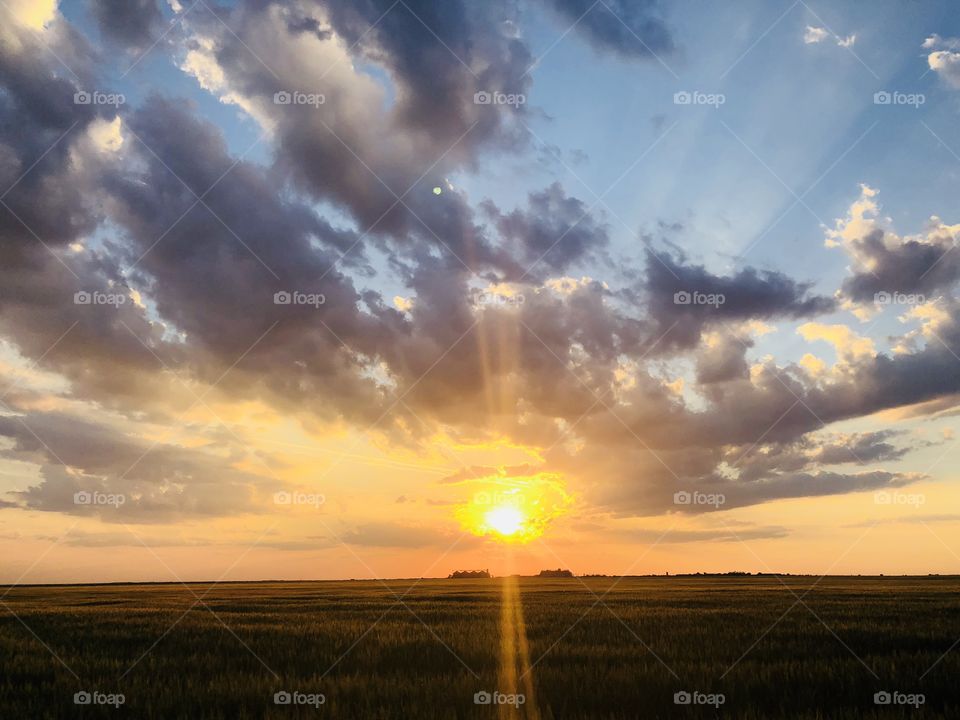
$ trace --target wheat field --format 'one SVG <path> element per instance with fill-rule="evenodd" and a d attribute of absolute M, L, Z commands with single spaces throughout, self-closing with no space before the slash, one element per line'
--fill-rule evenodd
<path fill-rule="evenodd" d="M 805 718 L 960 717 L 960 652 L 947 652 L 960 636 L 960 579 L 956 578 L 686 577 L 371 581 L 6 587 L 0 619 L 0 718 L 133 717 L 146 719 L 300 717 L 371 718 L 663 718 L 676 717 Z"/>

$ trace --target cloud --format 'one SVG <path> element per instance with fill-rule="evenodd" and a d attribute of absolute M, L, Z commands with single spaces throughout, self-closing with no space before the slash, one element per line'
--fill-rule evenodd
<path fill-rule="evenodd" d="M 862 466 L 899 460 L 911 451 L 924 445 L 917 443 L 912 446 L 898 447 L 888 441 L 903 434 L 897 431 L 887 430 L 861 433 L 812 433 L 792 441 L 729 447 L 724 454 L 724 463 L 737 470 L 738 481 L 749 483 L 776 474 L 821 470 L 826 466 L 850 464 Z"/>
<path fill-rule="evenodd" d="M 7 15 L 20 25 L 36 31 L 43 30 L 57 15 L 57 8 L 58 0 L 11 0 L 7 5 Z"/>
<path fill-rule="evenodd" d="M 847 215 L 826 231 L 826 246 L 843 248 L 852 261 L 853 274 L 844 280 L 841 289 L 844 296 L 857 303 L 875 303 L 879 293 L 890 294 L 920 295 L 931 300 L 938 292 L 949 290 L 960 280 L 960 255 L 955 250 L 960 237 L 960 224 L 948 225 L 936 216 L 931 217 L 922 231 L 913 235 L 901 236 L 894 231 L 887 220 L 880 217 L 880 207 L 876 199 L 878 191 L 862 184 L 860 197 L 852 203 Z"/>
<path fill-rule="evenodd" d="M 14 496 L 21 508 L 151 522 L 264 512 L 279 481 L 247 468 L 276 460 L 217 428 L 188 425 L 191 446 L 162 438 L 202 398 L 219 406 L 251 406 L 310 431 L 363 431 L 385 447 L 428 453 L 440 436 L 467 446 L 507 445 L 539 459 L 529 472 L 563 472 L 582 488 L 584 503 L 628 516 L 670 512 L 677 488 L 716 488 L 736 507 L 787 498 L 844 493 L 911 483 L 917 476 L 876 467 L 909 451 L 885 435 L 818 436 L 822 426 L 884 410 L 934 403 L 942 412 L 960 392 L 958 307 L 949 296 L 903 313 L 907 329 L 887 355 L 845 325 L 820 320 L 839 305 L 786 273 L 745 267 L 721 276 L 681 255 L 647 248 L 637 276 L 613 263 L 605 218 L 557 183 L 529 192 L 516 208 L 474 198 L 446 178 L 474 172 L 486 153 L 530 152 L 522 121 L 532 109 L 474 103 L 477 91 L 528 92 L 530 54 L 511 3 L 296 3 L 246 2 L 219 9 L 230 30 L 209 13 L 190 13 L 173 31 L 176 66 L 262 131 L 265 155 L 256 162 L 232 149 L 224 130 L 202 117 L 202 105 L 148 91 L 122 108 L 75 104 L 72 97 L 102 74 L 103 62 L 70 23 L 56 15 L 41 32 L 80 77 L 69 80 L 21 22 L 4 28 L 0 106 L 0 180 L 11 212 L 0 213 L 0 333 L 24 362 L 56 377 L 57 387 L 19 389 L 0 418 L 3 457 L 35 466 L 40 479 Z M 826 233 L 855 262 L 839 293 L 843 303 L 867 304 L 879 290 L 949 294 L 957 281 L 956 227 L 935 219 L 917 235 L 899 236 L 879 214 L 875 190 L 864 186 L 847 216 Z M 648 55 L 624 23 L 657 53 L 674 47 L 651 2 L 593 8 L 580 28 L 594 44 L 627 58 Z M 757 357 L 758 340 L 773 320 L 802 321 L 795 342 L 827 340 L 837 349 L 837 362 Z M 425 547 L 448 539 L 416 525 L 363 522 L 348 533 L 348 542 L 380 547 Z M 113 33 L 131 46 L 152 36 L 151 6 L 143 5 Z M 72 496 L 82 490 L 125 495 L 119 508 L 79 508 Z M 75 303 L 76 292 L 101 292 L 124 300 L 113 305 Z M 312 105 L 275 102 L 277 92 L 323 95 Z M 467 481 L 490 468 L 472 468 L 447 482 Z M 282 302 L 285 293 L 313 297 L 316 302 Z M 557 2 L 560 14 L 577 12 L 580 3 Z"/>
<path fill-rule="evenodd" d="M 505 214 L 490 201 L 484 203 L 483 208 L 506 245 L 520 249 L 518 263 L 532 274 L 539 266 L 549 269 L 552 273 L 563 272 L 573 264 L 592 255 L 596 256 L 604 250 L 609 241 L 607 226 L 592 214 L 589 207 L 580 199 L 568 196 L 561 185 L 555 182 L 545 190 L 529 194 L 527 209 L 517 209 Z"/>
<path fill-rule="evenodd" d="M 52 536 L 38 538 L 75 547 L 99 548 L 120 547 L 132 547 L 138 549 L 172 547 L 176 548 L 205 547 L 240 547 L 246 549 L 252 547 L 291 551 L 318 550 L 334 547 L 338 544 L 328 538 L 316 537 L 288 540 L 274 540 L 264 535 L 227 540 L 222 537 L 185 537 L 178 533 L 173 536 L 165 534 L 145 534 L 140 531 L 110 532 L 93 532 L 76 529 L 72 529 L 61 536 Z"/>
<path fill-rule="evenodd" d="M 342 535 L 343 542 L 353 545 L 371 547 L 404 548 L 442 547 L 451 546 L 458 539 L 455 534 L 432 528 L 388 522 L 365 523 Z"/>
<path fill-rule="evenodd" d="M 749 367 L 746 354 L 754 345 L 753 333 L 762 334 L 773 329 L 761 324 L 746 323 L 736 327 L 728 325 L 705 336 L 696 353 L 696 381 L 701 386 L 749 378 Z"/>
<path fill-rule="evenodd" d="M 810 284 L 799 283 L 777 271 L 759 271 L 748 267 L 731 276 L 714 275 L 701 266 L 686 264 L 665 253 L 648 249 L 646 253 L 646 274 L 645 283 L 647 312 L 656 323 L 661 334 L 666 334 L 661 343 L 662 347 L 693 347 L 699 340 L 704 329 L 713 325 L 744 320 L 782 317 L 797 318 L 829 312 L 834 306 L 833 299 L 809 295 Z"/>
<path fill-rule="evenodd" d="M 575 31 L 588 40 L 594 48 L 626 58 L 647 58 L 666 55 L 674 51 L 675 47 L 672 35 L 661 15 L 660 4 L 657 0 L 611 0 L 598 4 L 589 0 L 546 0 L 566 22 L 574 26 Z"/>
<path fill-rule="evenodd" d="M 819 43 L 828 38 L 830 34 L 826 29 L 808 25 L 805 29 L 803 39 L 805 44 L 814 44 Z"/>
<path fill-rule="evenodd" d="M 730 483 L 707 486 L 707 492 L 719 492 L 725 495 L 724 509 L 776 500 L 792 498 L 817 497 L 899 487 L 918 481 L 925 476 L 884 471 L 870 471 L 846 474 L 824 471 L 812 473 L 800 473 L 769 476 L 754 483 Z M 699 509 L 693 506 L 682 506 L 685 511 L 689 507 L 695 511 Z"/>
<path fill-rule="evenodd" d="M 841 324 L 835 324 L 829 325 L 820 323 L 810 322 L 800 326 L 797 331 L 805 340 L 810 341 L 823 340 L 833 345 L 839 356 L 845 360 L 855 360 L 859 358 L 875 356 L 876 350 L 873 342 L 870 338 L 859 336 L 848 327 Z"/>
<path fill-rule="evenodd" d="M 935 34 L 928 37 L 922 45 L 923 49 L 931 50 L 927 57 L 929 68 L 935 72 L 953 88 L 960 88 L 960 49 L 960 38 L 943 38 Z"/>
<path fill-rule="evenodd" d="M 960 523 L 960 515 L 956 514 L 933 514 L 917 515 L 911 514 L 909 515 L 901 515 L 891 518 L 881 518 L 848 525 L 846 527 L 856 528 L 865 527 L 873 527 L 877 525 L 904 524 L 950 523 Z"/>
<path fill-rule="evenodd" d="M 167 522 L 193 516 L 226 516 L 263 509 L 256 501 L 259 487 L 268 490 L 277 484 L 237 469 L 243 454 L 238 448 L 216 448 L 192 449 L 164 442 L 152 443 L 144 439 L 127 435 L 117 429 L 60 413 L 34 413 L 17 416 L 0 416 L 0 436 L 13 440 L 11 447 L 0 452 L 4 458 L 34 462 L 40 466 L 41 483 L 13 494 L 22 508 L 84 516 L 97 515 L 106 522 Z M 103 497 L 103 502 L 77 502 L 76 493 L 97 494 Z"/>
<path fill-rule="evenodd" d="M 460 0 L 439 4 L 422 0 L 397 5 L 383 0 L 360 3 L 343 1 L 290 6 L 278 3 L 245 3 L 231 10 L 226 26 L 208 14 L 201 17 L 186 40 L 189 50 L 184 68 L 224 101 L 240 105 L 270 132 L 275 144 L 275 167 L 312 196 L 341 204 L 371 236 L 391 236 L 407 244 L 414 238 L 442 247 L 441 237 L 460 258 L 490 259 L 491 249 L 472 223 L 471 210 L 459 192 L 433 193 L 455 169 L 475 165 L 480 149 L 516 149 L 525 146 L 528 133 L 519 120 L 528 112 L 525 104 L 476 103 L 477 92 L 524 95 L 531 80 L 523 74 L 530 63 L 530 51 L 504 25 L 516 13 L 508 2 L 471 3 Z M 274 102 L 277 92 L 323 95 L 323 102 L 316 105 Z M 393 89 L 390 98 L 376 76 L 361 69 L 369 65 L 390 76 Z M 305 23 L 333 29 L 334 36 L 301 31 Z M 269 60 L 269 65 L 248 62 L 251 52 Z"/>
<path fill-rule="evenodd" d="M 696 530 L 672 529 L 667 532 L 660 530 L 639 528 L 618 530 L 615 534 L 620 539 L 635 543 L 678 544 L 708 542 L 738 542 L 750 540 L 777 539 L 788 537 L 790 533 L 784 526 L 765 526 L 735 529 L 731 526 L 727 528 Z"/>
<path fill-rule="evenodd" d="M 102 36 L 108 41 L 127 49 L 143 51 L 149 48 L 155 40 L 156 31 L 162 22 L 162 16 L 156 0 L 90 0 L 92 12 Z"/>
<path fill-rule="evenodd" d="M 857 35 L 853 34 L 843 37 L 834 34 L 824 28 L 820 27 L 807 25 L 804 32 L 803 38 L 804 44 L 818 44 L 832 37 L 838 46 L 845 48 L 850 48 L 855 44 Z"/>

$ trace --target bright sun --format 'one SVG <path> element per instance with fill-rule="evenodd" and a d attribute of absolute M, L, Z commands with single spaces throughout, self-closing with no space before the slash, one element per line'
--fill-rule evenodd
<path fill-rule="evenodd" d="M 512 536 L 522 529 L 525 519 L 526 519 L 523 513 L 519 508 L 511 506 L 498 506 L 485 513 L 484 519 L 487 525 L 498 533 L 504 536 Z"/>
<path fill-rule="evenodd" d="M 561 477 L 555 474 L 545 473 L 523 476 L 509 476 L 502 470 L 499 474 L 476 479 L 476 487 L 480 488 L 468 501 L 458 507 L 455 513 L 464 529 L 478 536 L 487 536 L 494 540 L 511 544 L 524 544 L 541 536 L 552 521 L 567 511 L 572 499 L 565 490 Z"/>

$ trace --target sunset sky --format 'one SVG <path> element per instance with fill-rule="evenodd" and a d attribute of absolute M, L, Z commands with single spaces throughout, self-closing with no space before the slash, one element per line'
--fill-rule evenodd
<path fill-rule="evenodd" d="M 612 0 L 343 0 L 276 2 L 265 0 L 1 0 L 0 28 L 0 583 L 420 577 L 483 567 L 500 574 L 563 567 L 578 573 L 647 573 L 744 570 L 807 573 L 951 573 L 960 568 L 960 296 L 960 18 L 953 3 L 679 2 Z"/>

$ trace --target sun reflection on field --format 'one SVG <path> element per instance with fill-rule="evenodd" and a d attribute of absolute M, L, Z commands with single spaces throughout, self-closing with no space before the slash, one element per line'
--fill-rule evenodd
<path fill-rule="evenodd" d="M 518 582 L 516 576 L 505 576 L 502 581 L 500 666 L 498 676 L 499 686 L 505 694 L 515 696 L 522 694 L 524 703 L 518 707 L 505 704 L 498 705 L 498 718 L 511 718 L 524 717 L 530 720 L 540 720 L 536 702 L 528 640 Z"/>

